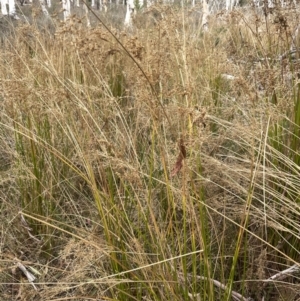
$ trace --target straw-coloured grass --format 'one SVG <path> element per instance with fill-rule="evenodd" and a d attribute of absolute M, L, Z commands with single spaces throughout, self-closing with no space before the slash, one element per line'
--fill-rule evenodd
<path fill-rule="evenodd" d="M 110 32 L 95 19 L 91 29 L 75 16 L 63 25 L 53 21 L 50 32 L 35 23 L 21 24 L 3 37 L 0 56 L 1 110 L 0 114 L 1 198 L 1 300 L 139 300 L 251 300 L 294 300 L 300 287 L 296 275 L 299 259 L 299 163 L 300 89 L 298 81 L 298 53 L 289 51 L 292 44 L 297 47 L 297 10 L 276 10 L 268 17 L 246 9 L 209 17 L 209 31 L 203 32 L 198 14 L 185 8 L 157 6 L 136 17 L 133 29 L 129 33 L 110 26 Z M 36 277 L 33 286 L 17 266 L 17 261 Z M 292 272 L 279 274 L 294 265 Z"/>

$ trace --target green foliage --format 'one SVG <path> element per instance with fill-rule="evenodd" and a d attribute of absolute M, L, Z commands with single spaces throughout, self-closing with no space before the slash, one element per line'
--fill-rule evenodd
<path fill-rule="evenodd" d="M 300 126 L 300 121 L 299 117 L 300 109 L 300 87 L 298 83 L 294 89 L 293 98 L 294 98 L 292 110 L 283 116 L 270 127 L 268 134 L 268 140 L 270 147 L 268 160 L 276 169 L 280 173 L 284 174 L 284 177 L 279 177 L 270 175 L 270 186 L 275 190 L 271 192 L 274 196 L 276 191 L 277 198 L 272 196 L 274 204 L 281 207 L 281 199 L 296 206 L 299 202 L 298 178 L 299 176 L 299 152 L 300 138 L 299 134 Z M 273 246 L 279 243 L 283 240 L 289 241 L 289 245 L 294 247 L 292 248 L 285 246 L 285 253 L 296 260 L 299 260 L 299 253 L 294 251 L 300 247 L 297 240 L 290 241 L 291 238 L 289 233 L 278 231 L 276 231 L 270 235 L 270 242 Z M 294 225 L 288 221 L 283 225 L 288 229 L 294 230 Z M 297 219 L 297 214 L 292 213 L 292 219 Z M 275 92 L 273 98 L 276 97 Z"/>
<path fill-rule="evenodd" d="M 54 129 L 47 117 L 41 117 L 37 119 L 32 115 L 27 117 L 21 122 L 15 122 L 14 126 L 16 150 L 18 155 L 17 166 L 19 173 L 17 181 L 20 198 L 20 204 L 24 213 L 30 214 L 34 217 L 40 219 L 40 221 L 33 219 L 28 221 L 34 235 L 43 241 L 43 249 L 46 255 L 51 253 L 55 246 L 55 230 L 48 224 L 48 220 L 56 219 L 61 213 L 61 204 L 62 196 L 61 183 L 68 181 L 69 168 L 56 154 L 61 147 L 61 153 L 68 157 L 70 150 L 58 128 L 55 128 L 55 136 Z"/>

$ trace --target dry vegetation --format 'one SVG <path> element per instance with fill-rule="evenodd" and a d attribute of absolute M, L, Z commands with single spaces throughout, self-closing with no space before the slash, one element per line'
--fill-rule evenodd
<path fill-rule="evenodd" d="M 43 28 L 40 22 L 21 22 L 15 27 L 7 24 L 10 33 L 2 37 L 0 59 L 0 155 L 1 191 L 0 290 L 1 300 L 249 300 L 297 300 L 299 289 L 297 270 L 299 260 L 300 182 L 299 172 L 300 93 L 298 52 L 289 53 L 298 20 L 298 9 L 275 10 L 267 17 L 250 8 L 210 17 L 210 31 L 202 32 L 198 11 L 158 6 L 136 17 L 134 28 L 127 32 L 109 26 L 111 33 L 97 20 L 92 28 L 86 28 L 83 20 L 73 17 L 65 24 L 54 21 Z M 22 265 L 36 277 L 34 288 L 17 265 Z M 270 277 L 296 264 L 296 272 Z"/>

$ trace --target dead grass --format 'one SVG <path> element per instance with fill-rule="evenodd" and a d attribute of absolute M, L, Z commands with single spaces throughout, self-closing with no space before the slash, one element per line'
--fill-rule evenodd
<path fill-rule="evenodd" d="M 2 300 L 218 300 L 231 300 L 232 291 L 240 294 L 240 301 L 251 297 L 258 300 L 295 300 L 299 286 L 296 274 L 267 282 L 268 278 L 299 262 L 298 223 L 299 215 L 298 108 L 298 60 L 288 55 L 281 61 L 278 57 L 289 50 L 298 18 L 298 10 L 276 10 L 268 18 L 245 9 L 210 17 L 210 31 L 202 33 L 196 12 L 163 6 L 157 6 L 135 19 L 135 26 L 130 33 L 112 28 L 114 38 L 100 23 L 89 29 L 75 15 L 66 24 L 54 23 L 55 33 L 46 31 L 28 23 L 19 24 L 12 35 L 3 38 L 0 57 L 0 118 L 1 194 L 0 289 Z M 35 289 L 16 266 L 19 261 L 36 276 Z M 217 288 L 212 279 L 227 285 L 225 289 Z M 130 58 L 120 43 L 128 50 Z"/>

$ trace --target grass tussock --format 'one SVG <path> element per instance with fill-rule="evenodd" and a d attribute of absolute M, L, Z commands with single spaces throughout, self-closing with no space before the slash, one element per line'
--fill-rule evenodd
<path fill-rule="evenodd" d="M 50 32 L 33 23 L 22 23 L 2 38 L 0 57 L 0 104 L 1 242 L 0 291 L 3 300 L 220 300 L 296 300 L 299 289 L 297 273 L 277 274 L 292 266 L 297 270 L 299 259 L 299 163 L 300 93 L 298 47 L 297 23 L 298 9 L 276 9 L 268 16 L 250 9 L 211 16 L 207 33 L 202 31 L 198 13 L 184 8 L 157 6 L 137 15 L 132 29 L 126 32 L 110 26 L 111 34 L 100 22 L 88 28 L 75 15 L 65 24 L 52 22 Z M 34 289 L 16 264 L 22 264 L 36 277 Z"/>

